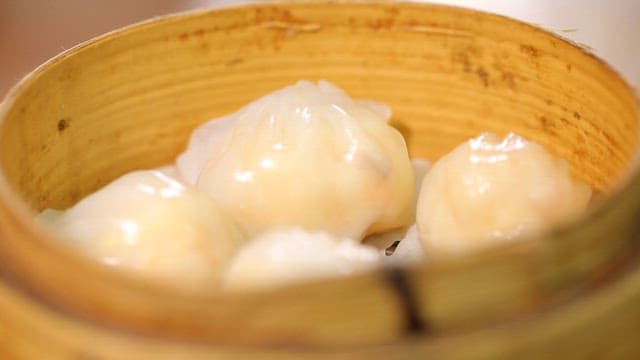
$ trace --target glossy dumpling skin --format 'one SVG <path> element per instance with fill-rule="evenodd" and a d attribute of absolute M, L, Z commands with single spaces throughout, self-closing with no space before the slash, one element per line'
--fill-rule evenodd
<path fill-rule="evenodd" d="M 411 200 L 414 177 L 405 142 L 401 134 L 387 123 L 391 111 L 386 106 L 370 101 L 351 100 L 342 90 L 323 80 L 317 84 L 301 81 L 257 100 L 233 114 L 205 124 L 195 131 L 188 148 L 178 159 L 177 166 L 184 179 L 206 192 L 232 214 L 250 235 L 257 235 L 274 227 L 287 226 L 299 226 L 308 231 L 325 231 L 335 236 L 361 239 L 364 235 L 407 225 L 411 219 Z"/>
<path fill-rule="evenodd" d="M 210 286 L 219 281 L 220 271 L 242 242 L 243 236 L 233 221 L 220 210 L 210 198 L 196 189 L 188 187 L 158 171 L 136 171 L 122 176 L 98 191 L 88 196 L 66 211 L 47 210 L 40 215 L 39 220 L 51 227 L 66 241 L 94 259 L 106 265 L 124 269 L 134 270 L 136 274 L 165 283 L 182 287 Z"/>
<path fill-rule="evenodd" d="M 381 254 L 379 250 L 373 247 L 361 244 L 354 240 L 346 238 L 338 238 L 322 232 L 307 232 L 299 228 L 279 228 L 267 231 L 243 246 L 231 263 L 226 273 L 225 280 L 225 286 L 227 290 L 239 291 L 256 290 L 273 288 L 289 284 L 316 279 L 345 276 L 375 268 L 381 264 Z"/>
<path fill-rule="evenodd" d="M 538 144 L 530 142 L 512 132 L 502 139 L 493 134 L 486 133 L 464 143 L 436 162 L 424 178 L 419 197 L 417 209 L 417 222 L 420 238 L 428 251 L 460 252 L 515 238 L 523 234 L 531 234 L 573 219 L 585 210 L 591 197 L 591 190 L 588 185 L 572 179 L 567 162 L 553 156 Z"/>

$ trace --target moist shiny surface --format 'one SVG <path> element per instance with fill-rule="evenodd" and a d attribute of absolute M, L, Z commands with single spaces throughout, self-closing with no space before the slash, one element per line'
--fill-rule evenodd
<path fill-rule="evenodd" d="M 539 145 L 512 133 L 502 139 L 493 134 L 485 133 L 464 143 L 435 163 L 423 181 L 417 209 L 417 222 L 422 242 L 429 248 L 452 252 L 464 251 L 487 245 L 497 241 L 513 239 L 521 235 L 540 231 L 573 219 L 584 211 L 591 197 L 591 189 L 587 185 L 572 179 L 567 163 L 562 159 L 554 157 Z"/>
<path fill-rule="evenodd" d="M 370 101 L 352 100 L 340 89 L 327 82 L 314 83 L 302 81 L 270 94 L 246 106 L 234 114 L 205 124 L 195 131 L 188 148 L 178 159 L 178 168 L 186 180 L 206 192 L 232 214 L 249 234 L 255 235 L 276 226 L 299 226 L 310 231 L 324 231 L 334 235 L 360 239 L 366 234 L 383 231 L 406 225 L 410 222 L 411 200 L 414 177 L 404 140 L 398 131 L 387 124 L 391 111 L 384 105 Z"/>
<path fill-rule="evenodd" d="M 211 286 L 216 280 L 223 266 L 244 238 L 231 219 L 222 212 L 207 196 L 196 189 L 188 187 L 158 171 L 136 171 L 123 176 L 95 193 L 90 195 L 68 210 L 59 212 L 48 210 L 40 214 L 40 220 L 57 231 L 62 239 L 96 260 L 108 266 L 134 270 L 143 277 L 183 287 Z"/>

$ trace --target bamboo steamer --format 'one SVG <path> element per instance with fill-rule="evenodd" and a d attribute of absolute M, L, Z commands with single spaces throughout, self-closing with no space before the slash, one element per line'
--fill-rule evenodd
<path fill-rule="evenodd" d="M 313 2 L 260 4 L 160 18 L 110 33 L 63 53 L 28 75 L 6 98 L 0 109 L 0 358 L 152 359 L 221 357 L 226 358 L 466 358 L 615 357 L 638 357 L 640 346 L 633 335 L 640 331 L 640 270 L 637 265 L 640 200 L 640 177 L 628 175 L 637 144 L 638 114 L 635 94 L 616 73 L 584 50 L 540 29 L 507 18 L 453 7 L 389 2 Z M 419 267 L 381 271 L 345 279 L 308 283 L 257 294 L 184 293 L 153 286 L 96 265 L 56 242 L 32 221 L 35 212 L 47 207 L 66 207 L 127 171 L 169 163 L 184 148 L 191 129 L 206 120 L 232 111 L 249 101 L 300 79 L 327 79 L 346 89 L 352 96 L 378 99 L 394 108 L 393 122 L 406 135 L 411 154 L 434 160 L 460 142 L 483 131 L 518 132 L 568 160 L 574 174 L 605 195 L 607 200 L 578 223 L 543 236 L 460 257 L 436 259 Z"/>

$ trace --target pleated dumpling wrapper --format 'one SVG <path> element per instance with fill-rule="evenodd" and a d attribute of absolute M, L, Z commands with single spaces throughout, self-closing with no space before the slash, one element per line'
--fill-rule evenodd
<path fill-rule="evenodd" d="M 462 144 L 436 162 L 424 178 L 417 206 L 417 222 L 420 238 L 428 254 L 438 251 L 454 253 L 486 246 L 501 241 L 512 239 L 524 234 L 532 234 L 574 219 L 586 210 L 592 192 L 588 185 L 572 179 L 566 160 L 554 157 L 541 146 L 512 133 L 502 139 L 492 133 L 485 133 Z"/>
<path fill-rule="evenodd" d="M 66 211 L 45 210 L 38 219 L 59 234 L 61 238 L 101 263 L 118 268 L 133 270 L 137 274 L 149 279 L 185 288 L 195 288 L 214 285 L 219 282 L 221 270 L 243 241 L 242 233 L 229 216 L 225 215 L 208 196 L 194 188 L 187 187 L 159 171 L 136 171 L 122 176 L 98 191 L 88 196 Z"/>
<path fill-rule="evenodd" d="M 227 290 L 239 291 L 267 289 L 310 280 L 344 276 L 373 269 L 381 265 L 381 252 L 377 249 L 347 238 L 337 238 L 326 233 L 318 232 L 311 233 L 299 228 L 279 228 L 267 231 L 242 247 L 238 254 L 233 260 L 225 276 L 225 286 Z"/>
<path fill-rule="evenodd" d="M 253 102 L 231 115 L 206 123 L 194 131 L 187 150 L 177 159 L 177 166 L 183 178 L 206 192 L 233 215 L 251 237 L 275 227 L 298 226 L 308 231 L 323 231 L 335 236 L 362 239 L 366 234 L 380 232 L 407 225 L 411 220 L 411 200 L 414 176 L 404 139 L 399 132 L 387 123 L 392 112 L 385 105 L 368 100 L 353 100 L 342 90 L 323 80 L 317 84 L 307 81 L 301 81 L 296 84 L 271 93 Z"/>

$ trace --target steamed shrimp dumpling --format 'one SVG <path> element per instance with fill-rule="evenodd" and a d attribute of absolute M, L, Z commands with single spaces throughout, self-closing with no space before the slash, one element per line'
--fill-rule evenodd
<path fill-rule="evenodd" d="M 352 100 L 342 90 L 327 82 L 321 81 L 317 84 L 301 81 L 258 99 L 230 116 L 204 124 L 194 132 L 187 150 L 178 158 L 177 165 L 183 177 L 207 193 L 232 214 L 250 235 L 257 235 L 274 227 L 287 226 L 299 226 L 308 231 L 325 231 L 335 236 L 360 239 L 367 234 L 405 226 L 411 221 L 411 200 L 414 177 L 404 140 L 400 133 L 388 124 L 390 110 L 382 104 L 370 101 Z"/>
<path fill-rule="evenodd" d="M 66 211 L 46 211 L 41 214 L 39 220 L 59 233 L 61 238 L 99 262 L 114 267 L 132 270 L 145 278 L 183 287 L 212 286 L 219 280 L 221 269 L 236 250 L 243 238 L 241 233 L 231 219 L 220 210 L 210 198 L 196 189 L 188 187 L 158 171 L 137 171 L 122 176 L 98 191 L 88 196 Z"/>
<path fill-rule="evenodd" d="M 243 246 L 231 263 L 225 277 L 225 288 L 232 290 L 247 290 L 266 289 L 309 280 L 344 276 L 369 270 L 379 266 L 381 262 L 381 254 L 379 250 L 373 247 L 361 244 L 354 240 L 346 238 L 337 238 L 328 234 L 320 232 L 311 233 L 298 228 L 280 228 L 270 230 Z"/>
<path fill-rule="evenodd" d="M 530 142 L 511 132 L 503 140 L 493 134 L 485 133 L 461 145 L 435 163 L 423 180 L 417 207 L 417 224 L 421 241 L 427 249 L 449 252 L 459 252 L 537 232 L 573 219 L 585 210 L 591 197 L 591 190 L 588 185 L 572 179 L 567 163 L 562 159 L 554 157 L 538 144 Z"/>

